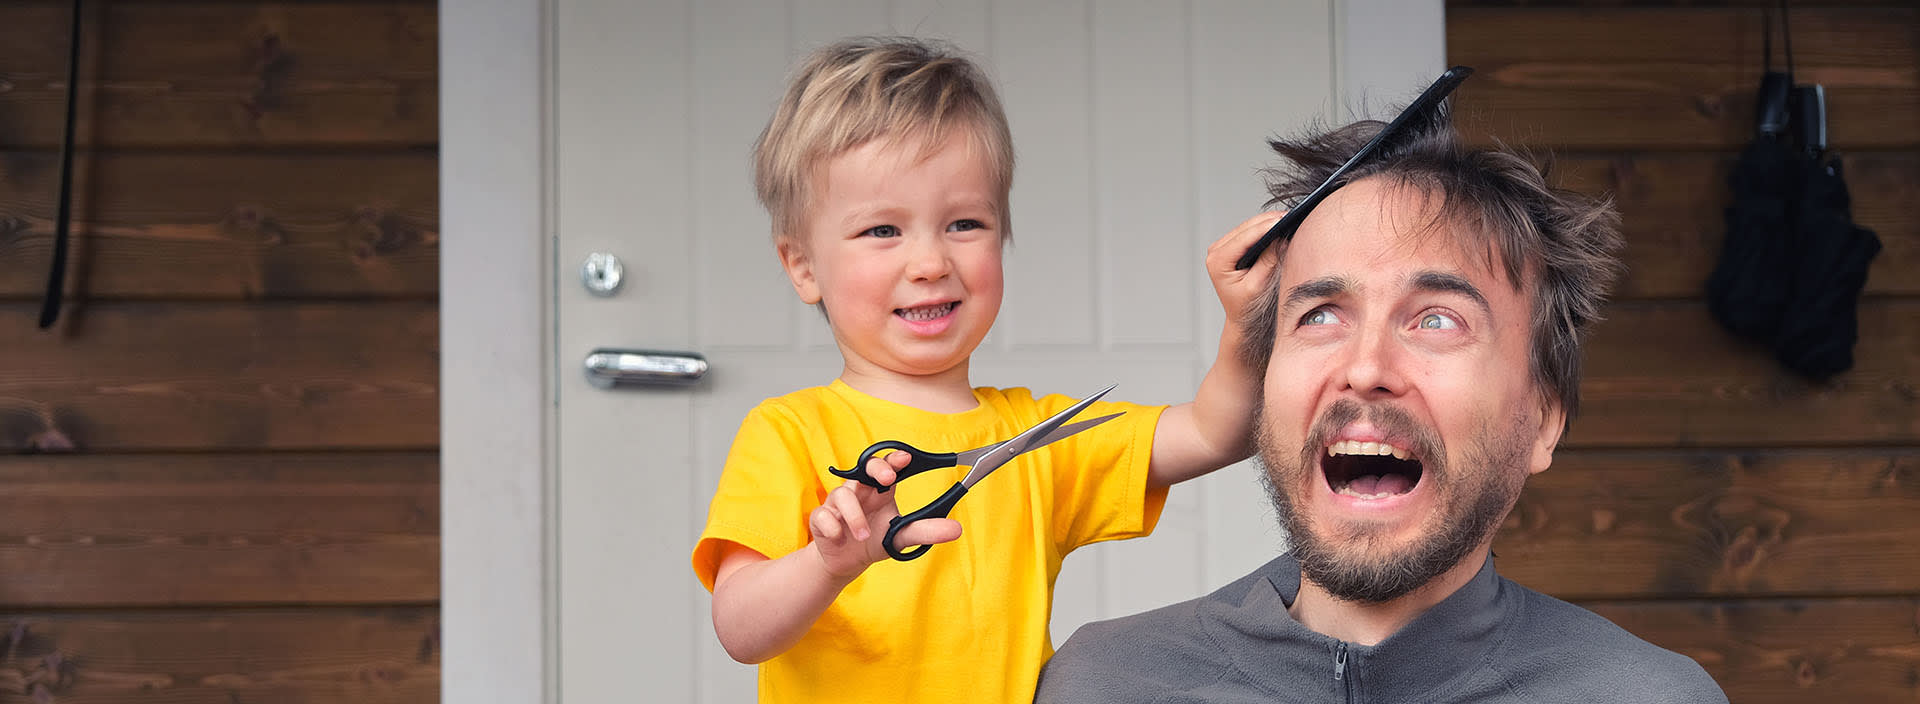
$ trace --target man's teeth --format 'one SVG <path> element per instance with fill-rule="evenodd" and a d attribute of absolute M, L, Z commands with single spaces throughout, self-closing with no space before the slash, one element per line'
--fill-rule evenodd
<path fill-rule="evenodd" d="M 895 311 L 903 318 L 910 321 L 926 321 L 936 319 L 945 315 L 951 311 L 955 305 L 952 301 L 944 304 L 901 309 Z"/>
<path fill-rule="evenodd" d="M 1390 456 L 1400 460 L 1406 460 L 1410 458 L 1410 452 L 1384 443 L 1355 441 L 1348 440 L 1338 442 L 1329 447 L 1328 451 L 1330 455 Z"/>
<path fill-rule="evenodd" d="M 1340 489 L 1335 493 L 1367 500 L 1382 499 L 1397 495 L 1391 492 L 1381 492 L 1369 494 L 1365 494 L 1355 491 L 1350 485 Z"/>

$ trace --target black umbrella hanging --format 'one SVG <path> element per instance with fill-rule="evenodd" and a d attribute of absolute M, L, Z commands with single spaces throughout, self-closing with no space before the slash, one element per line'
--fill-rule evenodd
<path fill-rule="evenodd" d="M 1824 379 L 1852 367 L 1852 348 L 1857 339 L 1857 303 L 1871 261 L 1881 247 L 1874 232 L 1853 224 L 1840 159 L 1827 151 L 1824 88 L 1818 85 L 1794 85 L 1790 36 L 1784 0 L 1781 9 L 1787 73 L 1771 71 L 1771 19 L 1769 13 L 1763 50 L 1768 56 L 1757 103 L 1757 135 L 1742 152 L 1729 178 L 1734 200 L 1726 210 L 1727 236 L 1716 268 L 1708 280 L 1708 303 L 1713 316 L 1736 334 L 1769 346 L 1784 366 L 1810 378 Z"/>

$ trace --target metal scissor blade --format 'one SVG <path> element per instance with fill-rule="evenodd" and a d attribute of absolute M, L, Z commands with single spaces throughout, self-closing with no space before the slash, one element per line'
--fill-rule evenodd
<path fill-rule="evenodd" d="M 1070 432 L 1056 434 L 1068 420 L 1115 388 L 1117 383 L 1089 396 L 1010 439 L 986 449 L 973 463 L 973 468 L 960 483 L 969 488 L 1018 455 L 1102 423 L 1114 416 L 1086 421 Z"/>
<path fill-rule="evenodd" d="M 1109 421 L 1124 415 L 1124 411 L 1115 413 L 1061 426 L 1045 436 L 1040 438 L 1028 447 L 1026 451 L 1032 451 Z"/>

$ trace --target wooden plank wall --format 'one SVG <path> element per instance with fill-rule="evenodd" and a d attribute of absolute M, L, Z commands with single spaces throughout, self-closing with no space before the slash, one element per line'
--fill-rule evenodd
<path fill-rule="evenodd" d="M 93 0 L 84 16 L 70 304 L 57 330 L 41 332 L 34 323 L 49 264 L 56 199 L 70 5 L 63 0 L 10 0 L 0 5 L 0 702 L 437 702 L 439 695 L 437 12 L 432 0 Z"/>
<path fill-rule="evenodd" d="M 1920 699 L 1920 276 L 1920 219 L 1913 206 L 1920 193 L 1920 8 L 1902 0 L 1796 2 L 1791 17 L 1799 78 L 1828 87 L 1832 145 L 1845 155 L 1857 222 L 1877 231 L 1883 243 L 1861 306 L 1855 369 L 1827 383 L 1808 383 L 1780 369 L 1765 351 L 1735 340 L 1707 315 L 1702 292 L 1723 237 L 1727 170 L 1752 128 L 1753 92 L 1759 73 L 1763 0 L 1645 2 L 1451 0 L 1447 18 L 1449 62 L 1477 68 L 1456 101 L 1462 130 L 1482 144 L 1495 137 L 1556 154 L 1562 184 L 1614 196 L 1623 215 L 1631 270 L 1586 356 L 1585 409 L 1552 469 L 1534 479 L 1496 544 L 1503 572 L 1530 586 L 1585 604 L 1647 638 L 1697 658 L 1737 702 L 1888 702 Z"/>

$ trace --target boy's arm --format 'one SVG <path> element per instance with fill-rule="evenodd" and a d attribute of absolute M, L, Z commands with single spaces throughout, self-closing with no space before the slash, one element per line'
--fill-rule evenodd
<path fill-rule="evenodd" d="M 741 663 L 757 664 L 780 654 L 797 642 L 853 578 L 829 574 L 814 543 L 778 559 L 769 559 L 755 551 L 733 542 L 722 546 L 713 595 L 712 616 L 716 634 L 729 655 Z"/>
<path fill-rule="evenodd" d="M 739 662 L 755 665 L 785 652 L 801 639 L 845 587 L 873 563 L 888 557 L 881 543 L 885 530 L 872 530 L 899 515 L 891 492 L 885 493 L 850 480 L 828 494 L 827 499 L 808 516 L 811 543 L 776 560 L 731 541 L 722 545 L 714 580 L 712 615 L 716 634 L 729 655 Z M 896 534 L 896 548 L 952 541 L 960 537 L 959 523 L 945 518 L 918 521 Z M 895 482 L 896 470 L 912 460 L 907 453 L 893 452 L 869 461 L 868 473 L 884 486 Z"/>
<path fill-rule="evenodd" d="M 1167 408 L 1156 427 L 1148 481 L 1156 489 L 1193 478 L 1249 456 L 1256 405 L 1265 370 L 1252 369 L 1238 356 L 1243 333 L 1240 319 L 1248 303 L 1263 291 L 1276 271 L 1286 243 L 1277 243 L 1249 270 L 1234 270 L 1234 263 L 1242 253 L 1280 219 L 1283 213 L 1262 213 L 1243 222 L 1209 247 L 1206 266 L 1226 314 L 1216 359 L 1202 381 L 1193 401 Z"/>

